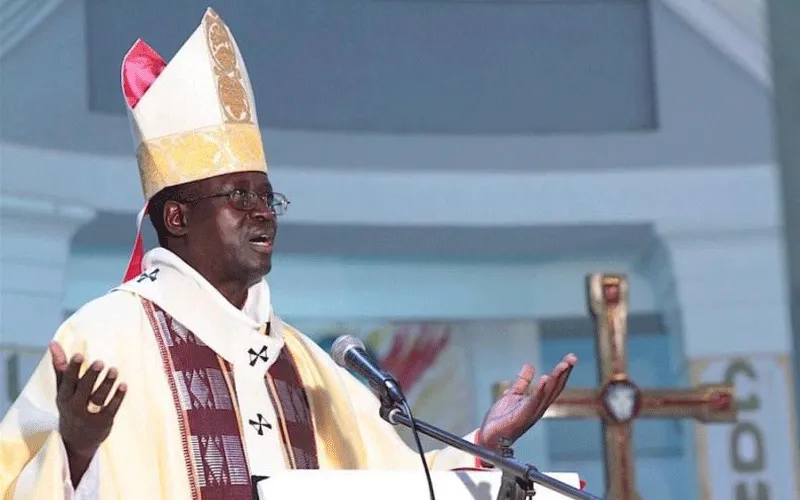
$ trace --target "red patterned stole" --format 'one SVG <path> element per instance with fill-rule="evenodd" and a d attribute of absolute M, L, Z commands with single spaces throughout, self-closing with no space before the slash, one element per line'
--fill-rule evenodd
<path fill-rule="evenodd" d="M 176 409 L 183 442 L 183 449 L 193 500 L 248 500 L 256 497 L 245 454 L 232 371 L 233 367 L 167 313 L 151 302 L 143 300 L 143 304 L 156 337 Z M 265 381 L 279 420 L 284 448 L 291 468 L 304 469 L 318 468 L 315 438 L 308 399 L 290 353 L 284 348 L 269 371 Z"/>
<path fill-rule="evenodd" d="M 288 349 L 284 348 L 273 365 L 269 369 L 267 380 L 267 385 L 276 413 L 279 417 L 279 424 L 281 428 L 282 440 L 292 469 L 318 469 L 318 461 L 315 437 L 308 398 Z"/>

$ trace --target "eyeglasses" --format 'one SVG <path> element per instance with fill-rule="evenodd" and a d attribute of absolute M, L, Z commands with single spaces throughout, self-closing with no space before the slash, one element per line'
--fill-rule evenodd
<path fill-rule="evenodd" d="M 231 205 L 238 210 L 245 211 L 251 211 L 256 207 L 258 200 L 263 201 L 276 217 L 285 214 L 290 203 L 287 197 L 281 193 L 269 193 L 259 194 L 251 190 L 237 188 L 227 192 L 211 195 L 203 196 L 188 200 L 179 200 L 185 203 L 193 203 L 205 199 L 221 197 L 227 197 Z"/>

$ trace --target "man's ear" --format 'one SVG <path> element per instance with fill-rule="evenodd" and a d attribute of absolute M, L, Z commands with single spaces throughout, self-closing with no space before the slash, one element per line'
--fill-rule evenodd
<path fill-rule="evenodd" d="M 164 210 L 163 214 L 164 218 L 164 224 L 167 231 L 173 236 L 179 237 L 185 235 L 187 231 L 187 213 L 188 209 L 187 205 L 174 201 L 167 201 L 164 205 Z"/>

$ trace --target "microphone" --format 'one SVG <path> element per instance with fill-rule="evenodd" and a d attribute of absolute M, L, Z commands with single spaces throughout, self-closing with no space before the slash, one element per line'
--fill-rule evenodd
<path fill-rule="evenodd" d="M 380 392 L 381 398 L 388 399 L 391 404 L 404 404 L 406 400 L 398 382 L 389 374 L 378 368 L 368 355 L 363 342 L 349 335 L 342 335 L 336 339 L 331 348 L 331 356 L 339 366 L 355 371 L 369 380 L 371 386 Z"/>
<path fill-rule="evenodd" d="M 341 367 L 355 371 L 368 379 L 372 387 L 380 393 L 381 407 L 386 409 L 402 407 L 407 415 L 427 480 L 431 500 L 436 500 L 432 480 L 427 462 L 419 436 L 419 432 L 409 404 L 402 392 L 399 383 L 389 374 L 378 368 L 367 353 L 363 342 L 349 335 L 342 335 L 332 344 L 331 351 L 332 358 Z"/>

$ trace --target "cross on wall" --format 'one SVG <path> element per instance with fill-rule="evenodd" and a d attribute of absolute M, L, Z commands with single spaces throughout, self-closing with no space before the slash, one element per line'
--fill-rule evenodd
<path fill-rule="evenodd" d="M 734 422 L 737 416 L 733 386 L 729 384 L 704 384 L 692 388 L 674 389 L 669 388 L 640 389 L 629 376 L 627 348 L 628 283 L 626 276 L 613 274 L 590 274 L 586 282 L 589 308 L 595 324 L 596 353 L 598 364 L 598 376 L 602 384 L 596 388 L 566 388 L 542 417 L 551 419 L 600 418 L 603 424 L 605 473 L 607 488 L 606 497 L 610 500 L 642 500 L 635 486 L 635 466 L 632 445 L 632 423 L 637 418 L 692 418 L 704 423 L 721 422 Z M 495 400 L 509 388 L 510 382 L 500 382 L 494 386 Z"/>

